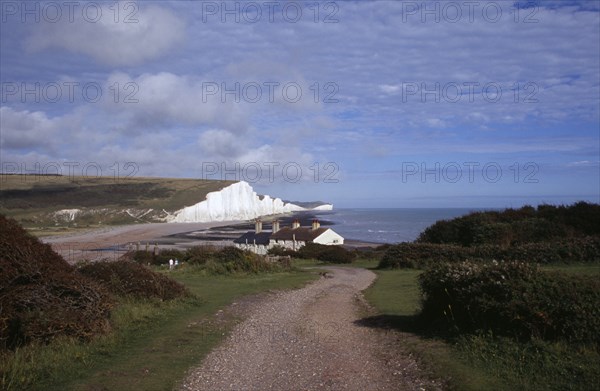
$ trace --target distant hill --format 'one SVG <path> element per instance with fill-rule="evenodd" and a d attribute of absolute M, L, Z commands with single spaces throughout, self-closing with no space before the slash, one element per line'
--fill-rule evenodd
<path fill-rule="evenodd" d="M 217 191 L 235 182 L 229 181 L 140 177 L 132 178 L 54 176 L 0 175 L 0 213 L 14 218 L 27 228 L 35 230 L 42 230 L 46 233 L 54 229 L 92 227 L 104 225 L 127 224 L 163 221 L 170 213 L 203 200 L 209 192 Z"/>
<path fill-rule="evenodd" d="M 540 205 L 536 208 L 531 206 L 526 206 L 519 209 L 507 209 L 503 211 L 496 211 L 476 212 L 450 220 L 443 220 L 437 222 L 423 231 L 417 241 L 421 243 L 450 244 L 466 246 L 486 245 L 484 244 L 507 246 L 528 243 L 548 242 L 566 239 L 600 235 L 600 205 L 583 202 L 579 202 L 569 206 Z"/>

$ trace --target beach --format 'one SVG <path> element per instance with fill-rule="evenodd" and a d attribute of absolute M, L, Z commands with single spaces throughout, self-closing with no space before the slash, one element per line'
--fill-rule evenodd
<path fill-rule="evenodd" d="M 70 263 L 74 263 L 84 260 L 95 261 L 103 259 L 116 260 L 128 251 L 139 249 L 153 251 L 156 245 L 160 249 L 175 249 L 184 250 L 191 247 L 202 245 L 209 245 L 222 246 L 232 245 L 234 240 L 246 232 L 254 230 L 254 221 L 221 221 L 202 223 L 153 223 L 116 226 L 110 226 L 59 236 L 41 237 L 44 242 L 49 244 Z M 308 211 L 297 213 L 263 217 L 263 229 L 269 232 L 273 220 L 277 219 L 282 226 L 290 226 L 294 220 L 299 220 L 302 226 L 310 226 L 312 220 L 320 216 Z M 351 248 L 376 247 L 379 243 L 360 240 L 346 240 L 344 246 Z M 330 226 L 335 229 L 332 222 L 326 219 L 319 219 L 321 226 Z"/>
<path fill-rule="evenodd" d="M 135 250 L 137 243 L 140 243 L 140 249 L 146 249 L 146 243 L 151 251 L 156 243 L 161 243 L 158 248 L 173 247 L 173 245 L 169 246 L 165 243 L 165 239 L 188 232 L 201 231 L 216 227 L 239 223 L 239 221 L 228 222 L 192 223 L 158 223 L 117 226 L 108 226 L 80 233 L 56 237 L 41 238 L 44 242 L 49 244 L 71 264 L 82 260 L 116 259 L 129 250 Z"/>

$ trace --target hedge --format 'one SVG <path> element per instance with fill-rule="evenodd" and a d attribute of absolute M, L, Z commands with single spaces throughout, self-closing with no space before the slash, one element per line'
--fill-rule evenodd
<path fill-rule="evenodd" d="M 521 262 L 505 262 L 485 264 L 463 262 L 439 264 L 420 275 L 419 281 L 423 297 L 420 319 L 430 327 L 452 333 L 491 332 L 520 339 L 540 338 L 546 340 L 563 340 L 573 343 L 593 343 L 600 347 L 600 281 L 593 277 L 542 272 L 534 265 Z"/>

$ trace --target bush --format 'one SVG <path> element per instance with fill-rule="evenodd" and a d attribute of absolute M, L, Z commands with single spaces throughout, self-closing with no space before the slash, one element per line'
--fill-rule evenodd
<path fill-rule="evenodd" d="M 308 259 L 315 259 L 323 262 L 336 263 L 351 263 L 356 256 L 353 252 L 351 252 L 340 246 L 325 245 L 314 243 L 307 243 L 305 246 L 301 247 L 298 251 L 288 254 L 295 258 Z"/>
<path fill-rule="evenodd" d="M 488 332 L 523 339 L 539 338 L 549 340 L 564 340 L 575 343 L 592 343 L 600 346 L 600 282 L 595 279 L 556 273 L 552 274 L 539 271 L 534 265 L 518 262 L 506 262 L 487 264 L 465 262 L 453 264 L 444 263 L 428 270 L 419 277 L 423 298 L 421 320 L 432 327 L 448 332 L 461 333 Z"/>
<path fill-rule="evenodd" d="M 146 267 L 135 262 L 123 260 L 114 262 L 97 262 L 84 265 L 78 269 L 80 273 L 99 283 L 112 293 L 119 296 L 141 298 L 158 298 L 164 300 L 169 300 L 184 296 L 187 292 L 184 286 L 164 275 L 154 272 Z"/>
<path fill-rule="evenodd" d="M 289 256 L 294 257 L 297 253 L 292 250 L 290 250 L 278 245 L 276 245 L 268 250 L 267 253 L 268 255 L 277 256 Z"/>
<path fill-rule="evenodd" d="M 229 246 L 221 249 L 215 255 L 216 260 L 221 263 L 228 263 L 243 262 L 246 258 L 245 256 L 253 253 L 249 252 L 246 255 L 246 252 L 236 247 Z"/>
<path fill-rule="evenodd" d="M 552 263 L 584 263 L 600 261 L 600 236 L 576 238 L 559 241 L 549 242 L 529 243 L 507 247 L 495 245 L 480 245 L 468 247 L 448 244 L 414 243 L 402 243 L 388 247 L 378 266 L 380 268 L 423 268 L 442 262 L 461 262 L 466 260 L 479 261 L 506 260 L 511 261 L 526 260 L 531 263 L 547 264 Z"/>
<path fill-rule="evenodd" d="M 283 270 L 288 268 L 280 263 L 270 262 L 266 261 L 265 257 L 254 253 L 250 251 L 242 250 L 235 247 L 225 247 L 215 252 L 205 263 L 204 268 L 209 272 L 215 274 L 250 273 L 270 272 L 274 272 Z"/>
<path fill-rule="evenodd" d="M 215 255 L 218 251 L 214 246 L 204 245 L 193 247 L 188 249 L 183 256 L 183 260 L 191 264 L 202 265 L 208 261 L 215 258 Z"/>
<path fill-rule="evenodd" d="M 129 252 L 123 256 L 123 259 L 132 260 L 143 265 L 153 265 L 157 266 L 164 265 L 168 265 L 170 259 L 177 259 L 181 260 L 185 258 L 185 253 L 175 249 L 163 249 L 159 251 L 158 255 L 154 255 L 153 251 L 147 251 L 143 250 L 133 251 Z"/>
<path fill-rule="evenodd" d="M 184 252 L 174 249 L 164 249 L 160 250 L 158 255 L 154 256 L 154 260 L 152 264 L 157 265 L 168 265 L 170 259 L 176 259 L 181 261 L 184 257 Z"/>
<path fill-rule="evenodd" d="M 0 349 L 12 349 L 34 341 L 45 342 L 62 335 L 85 339 L 109 330 L 108 320 L 113 303 L 108 294 L 101 286 L 75 272 L 73 268 L 48 245 L 27 233 L 16 221 L 0 214 Z"/>
<path fill-rule="evenodd" d="M 317 259 L 323 262 L 339 264 L 348 264 L 352 262 L 356 256 L 354 253 L 349 251 L 342 247 L 338 246 L 323 246 L 327 248 L 321 250 L 317 256 Z"/>
<path fill-rule="evenodd" d="M 439 221 L 426 229 L 419 237 L 418 241 L 424 243 L 451 244 L 464 246 L 487 245 L 505 246 L 536 242 L 549 242 L 557 239 L 562 240 L 566 238 L 577 238 L 600 235 L 600 205 L 583 202 L 579 202 L 570 206 L 561 206 L 541 205 L 536 208 L 528 206 L 518 209 L 507 209 L 501 212 L 495 211 L 477 212 L 450 220 Z"/>
<path fill-rule="evenodd" d="M 326 249 L 327 246 L 319 244 L 313 243 L 308 243 L 296 251 L 294 253 L 293 257 L 297 258 L 306 259 L 318 259 L 319 254 Z"/>
<path fill-rule="evenodd" d="M 449 245 L 443 245 L 423 243 L 400 243 L 400 244 L 389 246 L 385 252 L 379 263 L 378 268 L 421 268 L 433 262 L 459 262 L 468 259 L 472 252 L 467 248 L 461 246 Z"/>

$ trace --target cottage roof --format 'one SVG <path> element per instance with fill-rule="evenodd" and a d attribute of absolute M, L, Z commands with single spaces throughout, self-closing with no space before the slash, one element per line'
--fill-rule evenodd
<path fill-rule="evenodd" d="M 330 228 L 319 228 L 314 230 L 311 228 L 303 227 L 295 228 L 285 227 L 270 236 L 271 239 L 276 240 L 294 240 L 294 236 L 296 241 L 303 241 L 307 242 L 312 241 Z"/>
<path fill-rule="evenodd" d="M 263 232 L 257 233 L 250 231 L 238 238 L 234 240 L 234 243 L 244 244 L 249 243 L 247 244 L 267 245 L 269 244 L 269 240 L 271 236 L 271 232 Z"/>

